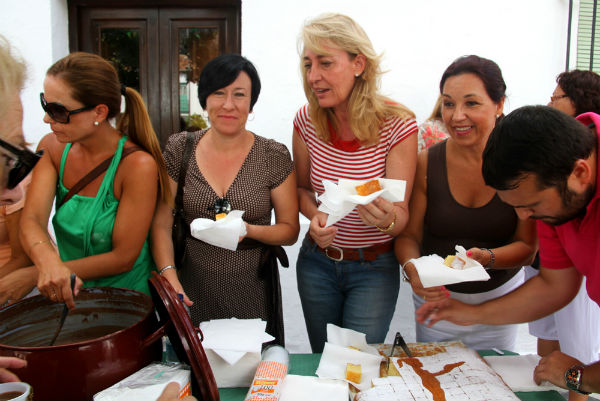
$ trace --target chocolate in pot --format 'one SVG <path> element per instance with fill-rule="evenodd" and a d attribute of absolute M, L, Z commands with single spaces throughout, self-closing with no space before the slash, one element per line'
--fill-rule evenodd
<path fill-rule="evenodd" d="M 151 298 L 146 295 L 132 290 L 105 287 L 83 288 L 76 299 L 76 308 L 70 311 L 54 346 L 48 346 L 59 322 L 63 304 L 53 303 L 41 296 L 30 298 L 0 310 L 0 355 L 19 357 L 28 361 L 27 368 L 14 370 L 21 380 L 31 384 L 35 401 L 57 400 L 76 401 L 91 400 L 95 393 L 121 380 L 155 360 L 160 360 L 162 349 L 158 325 Z"/>

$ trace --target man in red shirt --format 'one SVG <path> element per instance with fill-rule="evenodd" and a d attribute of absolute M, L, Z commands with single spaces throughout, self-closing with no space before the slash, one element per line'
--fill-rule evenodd
<path fill-rule="evenodd" d="M 586 288 L 591 299 L 600 304 L 600 192 L 598 168 L 598 144 L 600 136 L 600 115 L 586 113 L 578 117 L 579 122 L 564 113 L 545 106 L 527 106 L 514 111 L 499 122 L 491 134 L 483 154 L 483 174 L 486 184 L 496 189 L 501 199 L 514 207 L 521 219 L 533 218 L 537 220 L 540 249 L 540 274 L 509 294 L 479 305 L 468 305 L 452 299 L 427 303 L 417 310 L 417 320 L 431 325 L 440 320 L 447 320 L 461 325 L 522 323 L 538 319 L 563 307 L 576 295 L 581 284 L 582 275 L 586 277 Z M 576 359 L 557 351 L 541 359 L 533 375 L 537 383 L 547 380 L 558 386 L 582 393 L 600 391 L 600 361 L 585 367 Z"/>

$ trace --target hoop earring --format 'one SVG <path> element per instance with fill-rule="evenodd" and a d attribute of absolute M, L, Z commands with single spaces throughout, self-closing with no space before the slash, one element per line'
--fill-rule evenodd
<path fill-rule="evenodd" d="M 249 113 L 247 121 L 254 121 L 255 117 L 254 111 L 250 112 L 252 113 Z M 251 117 L 253 118 L 250 118 Z"/>

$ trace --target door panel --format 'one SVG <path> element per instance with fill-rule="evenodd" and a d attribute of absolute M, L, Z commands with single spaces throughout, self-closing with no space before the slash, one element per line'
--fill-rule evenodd
<path fill-rule="evenodd" d="M 69 10 L 71 49 L 96 53 L 112 61 L 117 68 L 122 82 L 139 90 L 146 103 L 153 126 L 163 147 L 170 135 L 184 129 L 202 127 L 201 110 L 197 98 L 197 80 L 201 70 L 208 60 L 220 54 L 240 51 L 240 5 L 229 0 L 224 7 L 195 8 L 191 7 L 168 7 L 177 4 L 175 0 L 168 2 L 154 1 L 149 3 L 130 1 L 132 8 L 100 6 L 94 1 L 72 3 Z M 207 0 L 197 4 L 207 5 Z M 183 1 L 184 6 L 191 3 Z M 128 1 L 122 0 L 122 6 Z"/>
<path fill-rule="evenodd" d="M 81 46 L 79 50 L 99 54 L 113 62 L 119 73 L 121 82 L 129 85 L 132 80 L 130 71 L 123 71 L 130 64 L 119 59 L 119 55 L 125 55 L 125 60 L 134 59 L 139 60 L 139 65 L 130 67 L 137 68 L 138 76 L 138 85 L 137 89 L 146 103 L 152 124 L 158 135 L 161 119 L 158 56 L 158 10 L 154 9 L 117 10 L 90 8 L 82 10 L 81 14 L 82 26 L 89 29 L 82 29 L 79 42 Z M 131 40 L 125 43 L 110 39 L 121 39 L 128 34 L 137 33 L 137 41 Z M 126 53 L 138 51 L 135 55 Z M 124 83 L 123 76 L 128 77 Z M 133 46 L 137 43 L 137 49 Z"/>
<path fill-rule="evenodd" d="M 202 113 L 197 98 L 197 81 L 202 67 L 212 58 L 220 54 L 235 51 L 227 44 L 227 25 L 226 16 L 216 11 L 210 10 L 202 10 L 196 14 L 181 10 L 160 10 L 160 37 L 170 37 L 170 41 L 161 42 L 161 59 L 170 61 L 166 71 L 161 71 L 161 92 L 171 94 L 170 99 L 163 98 L 163 106 L 167 107 L 167 101 L 170 108 L 169 120 L 162 120 L 161 131 L 167 131 L 176 132 L 191 125 L 202 125 L 197 122 Z M 190 110 L 195 115 L 196 119 L 189 122 Z"/>

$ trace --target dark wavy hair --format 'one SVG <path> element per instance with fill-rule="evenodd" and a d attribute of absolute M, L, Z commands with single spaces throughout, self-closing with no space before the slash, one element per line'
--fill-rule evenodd
<path fill-rule="evenodd" d="M 576 116 L 586 112 L 592 112 L 600 114 L 600 76 L 592 71 L 580 70 L 571 70 L 573 71 L 564 72 L 558 75 L 556 82 L 574 104 Z"/>
<path fill-rule="evenodd" d="M 444 72 L 440 81 L 440 92 L 442 94 L 445 81 L 450 77 L 467 73 L 471 73 L 479 77 L 483 83 L 487 93 L 494 103 L 499 103 L 506 95 L 506 85 L 503 78 L 502 73 L 498 65 L 494 62 L 488 59 L 483 58 L 476 55 L 469 55 L 457 58 L 452 64 L 450 64 Z"/>
<path fill-rule="evenodd" d="M 565 113 L 547 106 L 524 106 L 513 111 L 498 122 L 490 135 L 483 153 L 482 173 L 486 184 L 498 190 L 506 190 L 515 189 L 528 174 L 535 174 L 540 189 L 556 187 L 560 190 L 566 186 L 566 181 L 572 171 L 577 160 L 588 158 L 597 146 L 597 137 L 594 131 Z"/>
<path fill-rule="evenodd" d="M 206 110 L 206 100 L 208 96 L 217 90 L 226 87 L 236 80 L 240 73 L 243 71 L 247 73 L 251 81 L 251 95 L 250 112 L 258 99 L 261 88 L 260 80 L 256 69 L 250 61 L 242 56 L 237 54 L 225 54 L 214 58 L 206 64 L 201 73 L 198 84 L 198 96 L 200 104 Z"/>

